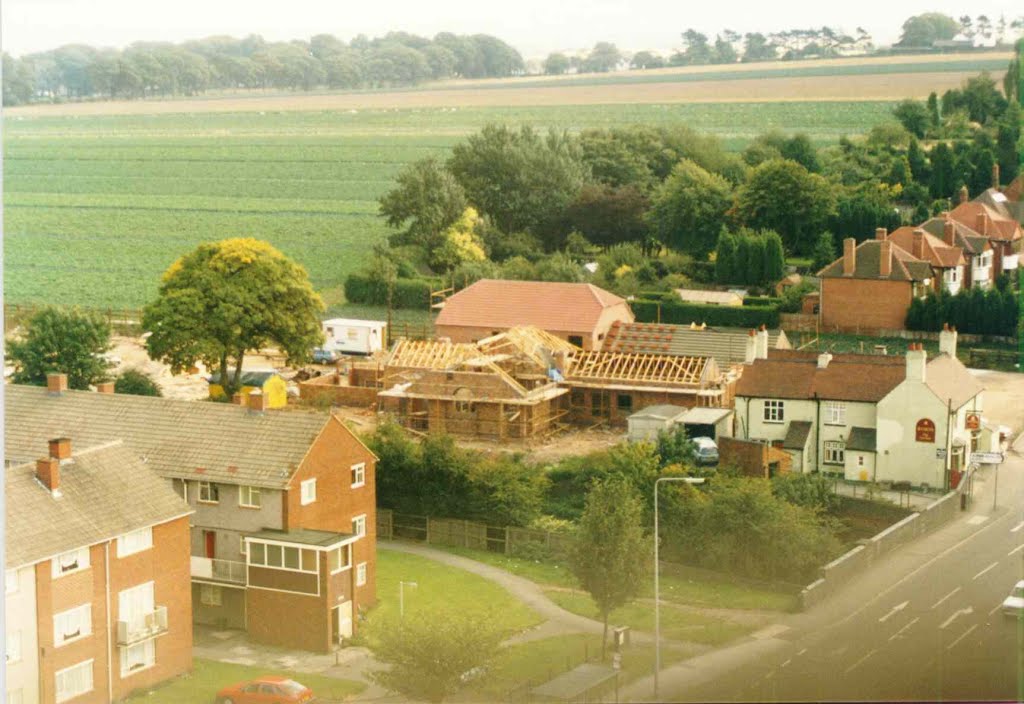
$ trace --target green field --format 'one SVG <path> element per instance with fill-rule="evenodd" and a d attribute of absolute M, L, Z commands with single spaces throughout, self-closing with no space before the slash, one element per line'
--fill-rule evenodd
<path fill-rule="evenodd" d="M 41 302 L 102 307 L 140 307 L 154 296 L 160 273 L 179 256 L 202 241 L 238 236 L 264 238 L 306 266 L 314 283 L 335 312 L 345 312 L 341 284 L 348 273 L 363 266 L 372 245 L 386 237 L 387 229 L 376 213 L 376 199 L 389 188 L 401 166 L 424 156 L 445 156 L 455 142 L 491 121 L 573 130 L 634 124 L 681 124 L 720 136 L 731 149 L 739 149 L 757 133 L 774 128 L 807 132 L 818 145 L 833 142 L 841 135 L 859 133 L 890 116 L 892 102 L 792 102 L 774 103 L 607 105 L 514 108 L 418 109 L 335 112 L 268 112 L 82 117 L 7 117 L 4 124 L 5 292 L 7 303 Z"/>

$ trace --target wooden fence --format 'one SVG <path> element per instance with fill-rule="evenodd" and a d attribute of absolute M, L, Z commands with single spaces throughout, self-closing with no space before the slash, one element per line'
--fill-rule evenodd
<path fill-rule="evenodd" d="M 137 334 L 141 331 L 142 309 L 94 308 L 77 307 L 81 312 L 95 315 L 105 320 L 112 330 L 118 334 Z M 24 323 L 38 312 L 48 306 L 37 304 L 4 304 L 4 333 L 8 333 Z M 68 307 L 55 306 L 59 308 L 68 309 Z"/>
<path fill-rule="evenodd" d="M 389 509 L 378 509 L 377 534 L 380 539 L 400 538 L 434 544 L 493 552 L 509 555 L 532 556 L 539 551 L 555 556 L 566 556 L 573 540 L 567 534 L 526 528 L 505 526 L 493 526 L 480 522 L 457 519 L 442 519 L 410 514 L 396 513 Z"/>

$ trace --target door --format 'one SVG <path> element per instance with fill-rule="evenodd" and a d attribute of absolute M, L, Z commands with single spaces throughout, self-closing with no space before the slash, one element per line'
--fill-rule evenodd
<path fill-rule="evenodd" d="M 215 558 L 216 534 L 214 531 L 210 531 L 204 530 L 203 533 L 204 541 L 205 557 L 210 558 Z"/>
<path fill-rule="evenodd" d="M 339 645 L 343 644 L 343 639 L 352 637 L 353 630 L 352 625 L 352 602 L 348 601 L 332 609 L 332 642 Z"/>

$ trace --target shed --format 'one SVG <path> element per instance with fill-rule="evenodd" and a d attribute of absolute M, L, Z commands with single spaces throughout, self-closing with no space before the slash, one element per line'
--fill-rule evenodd
<path fill-rule="evenodd" d="M 708 437 L 716 441 L 721 437 L 732 436 L 732 422 L 734 413 L 733 409 L 705 407 L 695 407 L 689 409 L 680 420 L 686 426 L 688 437 Z"/>
<path fill-rule="evenodd" d="M 553 702 L 589 702 L 604 701 L 607 696 L 616 687 L 618 672 L 611 667 L 590 663 L 584 663 L 556 677 L 548 682 L 533 688 L 530 692 L 534 700 Z"/>
<path fill-rule="evenodd" d="M 242 371 L 240 392 L 246 399 L 253 390 L 260 390 L 267 399 L 268 408 L 284 408 L 287 404 L 287 383 L 283 377 L 274 370 L 256 370 Z M 215 400 L 223 397 L 227 394 L 220 381 L 219 371 L 208 378 L 210 398 Z M 228 369 L 227 373 L 230 378 L 234 373 L 234 369 Z"/>
<path fill-rule="evenodd" d="M 734 306 L 739 307 L 743 305 L 743 297 L 740 293 L 731 291 L 698 290 L 696 289 L 675 289 L 676 293 L 683 302 L 698 304 L 709 305 Z"/>
<path fill-rule="evenodd" d="M 383 349 L 387 323 L 381 321 L 337 318 L 322 321 L 322 326 L 325 337 L 324 349 L 346 354 L 358 354 L 369 355 Z"/>
<path fill-rule="evenodd" d="M 669 429 L 679 422 L 688 412 L 688 408 L 667 404 L 662 404 L 647 407 L 627 417 L 628 437 L 630 442 L 652 441 L 656 440 L 659 432 Z"/>

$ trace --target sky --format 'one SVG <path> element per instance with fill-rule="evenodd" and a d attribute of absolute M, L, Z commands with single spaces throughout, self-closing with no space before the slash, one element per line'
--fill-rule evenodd
<path fill-rule="evenodd" d="M 792 1 L 684 2 L 677 0 L 508 0 L 380 0 L 359 3 L 343 0 L 53 0 L 3 0 L 0 9 L 0 46 L 15 56 L 73 43 L 121 48 L 135 41 L 179 41 L 217 34 L 240 36 L 258 34 L 271 41 L 305 38 L 325 32 L 347 40 L 361 33 L 372 37 L 398 30 L 429 36 L 441 31 L 494 34 L 513 45 L 527 58 L 544 57 L 548 52 L 588 48 L 598 41 L 612 41 L 625 51 L 651 50 L 667 52 L 677 47 L 680 33 L 690 26 L 711 36 L 724 27 L 741 32 L 829 26 L 851 32 L 861 25 L 880 45 L 898 40 L 900 24 L 911 15 L 934 10 L 958 17 L 963 14 L 1013 17 L 1024 15 L 1022 0 L 983 0 L 979 2 L 940 0 L 860 0 L 856 2 L 818 3 Z"/>

